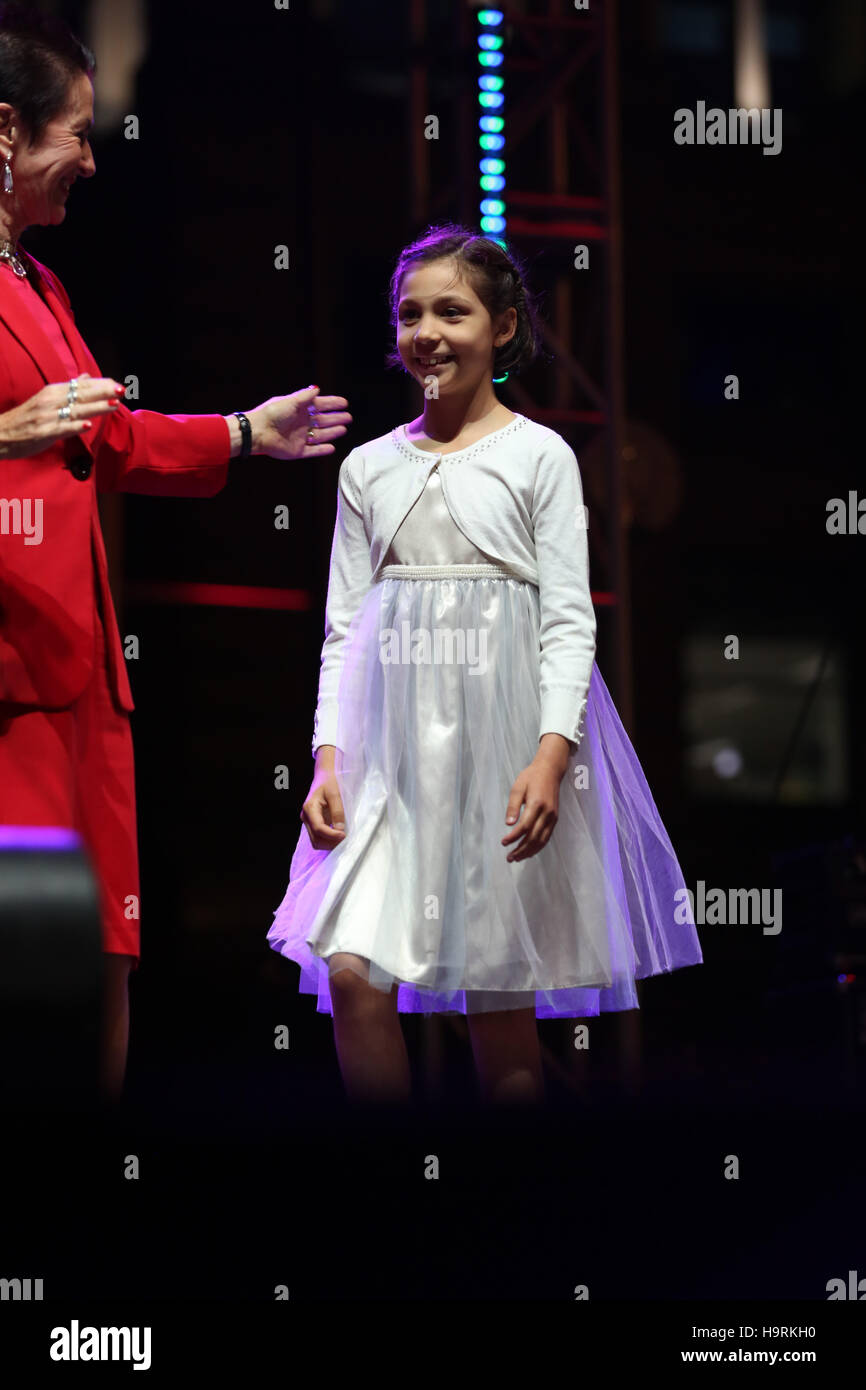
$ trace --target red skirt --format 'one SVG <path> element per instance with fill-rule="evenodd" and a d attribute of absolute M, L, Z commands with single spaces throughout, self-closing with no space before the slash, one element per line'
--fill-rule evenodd
<path fill-rule="evenodd" d="M 0 824 L 67 827 L 80 833 L 100 889 L 103 952 L 131 955 L 136 969 L 140 954 L 140 896 L 133 753 L 129 714 L 116 705 L 109 684 L 105 638 L 101 617 L 94 612 L 95 656 L 92 677 L 80 697 L 67 709 L 57 712 L 34 711 L 0 719 Z"/>

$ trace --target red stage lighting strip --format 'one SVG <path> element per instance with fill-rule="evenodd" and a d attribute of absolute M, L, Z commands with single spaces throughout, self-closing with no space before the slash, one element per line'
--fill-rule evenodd
<path fill-rule="evenodd" d="M 147 603 L 300 611 L 308 611 L 312 606 L 311 591 L 303 589 L 288 589 L 196 582 L 164 582 L 135 582 L 127 587 L 125 597 L 132 601 Z"/>

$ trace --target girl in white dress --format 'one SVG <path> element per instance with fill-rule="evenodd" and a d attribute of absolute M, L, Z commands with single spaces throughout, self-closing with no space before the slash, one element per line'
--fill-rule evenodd
<path fill-rule="evenodd" d="M 577 459 L 561 436 L 500 404 L 491 380 L 524 366 L 538 351 L 537 319 L 519 265 L 499 243 L 461 227 L 436 227 L 402 252 L 390 284 L 397 360 L 424 388 L 424 410 L 415 420 L 352 450 L 341 466 L 313 747 L 315 767 L 286 893 L 267 936 L 271 946 L 301 966 L 300 990 L 317 994 L 319 1011 L 332 1013 L 341 1072 L 351 1099 L 405 1099 L 411 1076 L 398 1012 L 465 1013 L 482 1095 L 487 1100 L 537 1100 L 544 1095 L 536 1018 L 578 1017 L 638 1007 L 634 980 L 703 960 L 682 873 L 635 754 L 595 663 L 596 624 L 590 596 L 586 523 Z"/>

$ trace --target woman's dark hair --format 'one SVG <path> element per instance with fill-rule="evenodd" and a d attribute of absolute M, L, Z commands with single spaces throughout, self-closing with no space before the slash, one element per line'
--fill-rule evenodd
<path fill-rule="evenodd" d="M 80 71 L 91 77 L 96 69 L 95 56 L 60 19 L 40 13 L 32 6 L 15 0 L 0 4 L 0 100 L 15 107 L 28 137 L 30 149 L 40 143 L 48 123 L 62 111 L 68 99 L 70 83 Z"/>
<path fill-rule="evenodd" d="M 515 255 L 494 240 L 457 224 L 430 226 L 424 235 L 402 250 L 391 278 L 389 298 L 392 325 L 396 328 L 401 284 L 405 275 L 417 265 L 449 258 L 456 262 L 459 273 L 464 274 L 493 320 L 513 306 L 517 311 L 516 332 L 508 342 L 494 350 L 494 372 L 498 377 L 507 372 L 516 374 L 538 355 L 540 347 L 537 305 L 525 282 L 525 271 Z M 402 365 L 399 353 L 395 348 L 386 359 L 388 366 Z"/>

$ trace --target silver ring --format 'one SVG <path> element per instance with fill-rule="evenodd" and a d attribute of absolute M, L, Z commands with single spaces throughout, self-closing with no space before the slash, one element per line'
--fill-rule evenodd
<path fill-rule="evenodd" d="M 74 403 L 77 398 L 78 384 L 78 379 L 73 377 L 68 384 L 67 404 Z"/>
<path fill-rule="evenodd" d="M 314 440 L 315 436 L 315 429 L 311 428 L 308 432 L 308 441 Z"/>
<path fill-rule="evenodd" d="M 58 414 L 60 419 L 67 420 L 71 417 L 71 406 L 68 404 L 58 409 Z"/>

